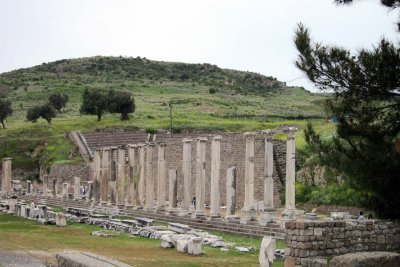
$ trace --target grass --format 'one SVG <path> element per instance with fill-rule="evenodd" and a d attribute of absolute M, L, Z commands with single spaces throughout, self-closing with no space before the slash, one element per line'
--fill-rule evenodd
<path fill-rule="evenodd" d="M 175 249 L 165 249 L 160 247 L 160 241 L 136 236 L 132 237 L 127 234 L 123 234 L 112 237 L 96 237 L 89 235 L 93 231 L 101 229 L 92 225 L 73 223 L 69 223 L 67 227 L 62 228 L 46 225 L 41 225 L 34 221 L 21 218 L 6 214 L 0 213 L 0 250 L 19 250 L 23 251 L 36 250 L 52 253 L 64 250 L 69 250 L 88 251 L 110 257 L 132 265 L 149 266 L 258 266 L 258 250 L 262 239 L 243 237 L 244 236 L 223 234 L 216 232 L 211 232 L 223 237 L 226 241 L 248 246 L 249 245 L 255 246 L 257 250 L 247 253 L 242 253 L 235 251 L 223 252 L 218 249 L 204 246 L 204 255 L 198 256 L 193 256 L 186 254 L 177 253 Z M 283 261 L 276 261 L 273 266 L 283 266 Z M 277 246 L 282 248 L 285 244 L 280 241 Z"/>

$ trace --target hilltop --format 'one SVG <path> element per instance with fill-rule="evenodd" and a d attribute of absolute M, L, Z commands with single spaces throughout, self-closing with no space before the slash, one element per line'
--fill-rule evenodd
<path fill-rule="evenodd" d="M 67 158 L 74 146 L 63 137 L 66 131 L 91 131 L 104 128 L 120 126 L 131 129 L 142 129 L 148 131 L 154 131 L 158 129 L 169 130 L 169 103 L 172 103 L 173 131 L 178 132 L 189 129 L 198 129 L 204 131 L 243 131 L 272 128 L 289 119 L 320 118 L 324 117 L 322 104 L 327 96 L 322 94 L 315 94 L 298 87 L 287 87 L 285 83 L 274 78 L 251 72 L 223 69 L 211 64 L 190 64 L 154 61 L 143 58 L 107 57 L 89 57 L 91 58 L 66 59 L 0 74 L 0 94 L 11 100 L 14 111 L 13 116 L 6 121 L 7 129 L 0 129 L 0 157 L 13 156 L 15 165 L 29 169 L 36 168 L 39 162 L 48 166 L 56 162 L 69 162 L 80 161 L 79 157 Z M 84 88 L 99 88 L 131 91 L 134 95 L 137 109 L 129 121 L 120 121 L 118 114 L 107 114 L 99 123 L 94 116 L 85 116 L 78 114 Z M 34 105 L 46 102 L 49 95 L 54 92 L 68 93 L 70 99 L 64 111 L 53 122 L 53 126 L 49 127 L 43 120 L 33 124 L 25 120 L 26 110 Z M 291 122 L 304 124 L 304 120 L 299 122 Z"/>

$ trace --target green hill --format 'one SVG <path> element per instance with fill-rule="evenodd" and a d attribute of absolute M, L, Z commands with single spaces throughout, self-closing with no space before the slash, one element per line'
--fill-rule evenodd
<path fill-rule="evenodd" d="M 190 64 L 152 61 L 145 58 L 103 57 L 91 57 L 93 58 L 66 59 L 0 74 L 0 94 L 13 102 L 14 115 L 6 121 L 7 129 L 0 129 L 0 157 L 9 156 L 13 157 L 16 166 L 29 169 L 36 168 L 39 161 L 46 165 L 57 162 L 76 161 L 80 158 L 67 159 L 68 154 L 73 147 L 64 137 L 65 132 L 75 130 L 90 130 L 114 126 L 122 126 L 134 129 L 145 129 L 149 130 L 169 128 L 169 107 L 167 103 L 172 102 L 173 130 L 178 131 L 189 129 L 242 131 L 271 128 L 288 119 L 318 118 L 324 116 L 322 105 L 327 96 L 308 92 L 302 88 L 288 86 L 274 78 L 251 72 L 224 69 L 208 64 Z M 117 114 L 107 114 L 101 122 L 96 122 L 95 116 L 83 116 L 78 113 L 84 88 L 98 88 L 133 91 L 137 108 L 130 121 L 120 121 Z M 36 104 L 46 102 L 49 95 L 54 92 L 68 93 L 70 99 L 64 112 L 55 119 L 51 128 L 42 120 L 35 124 L 25 121 L 26 110 Z"/>

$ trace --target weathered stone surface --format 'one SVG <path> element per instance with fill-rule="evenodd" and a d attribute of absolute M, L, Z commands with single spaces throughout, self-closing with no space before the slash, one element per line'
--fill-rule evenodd
<path fill-rule="evenodd" d="M 181 240 L 177 240 L 176 243 L 177 252 L 187 253 L 188 252 L 188 248 L 189 240 L 185 239 L 179 239 Z"/>
<path fill-rule="evenodd" d="M 188 248 L 188 254 L 197 255 L 201 255 L 203 253 L 202 250 L 202 238 L 196 237 L 189 239 Z"/>
<path fill-rule="evenodd" d="M 92 236 L 103 237 L 111 237 L 116 236 L 120 234 L 120 232 L 111 230 L 102 230 L 98 231 L 95 231 L 91 233 Z"/>
<path fill-rule="evenodd" d="M 128 267 L 131 266 L 119 261 L 113 260 L 109 258 L 92 253 L 88 252 L 63 252 L 56 255 L 58 267 L 98 267 L 102 266 L 107 267 L 105 266 L 122 267 Z"/>
<path fill-rule="evenodd" d="M 330 266 L 335 267 L 353 267 L 357 266 L 368 267 L 373 267 L 377 266 L 382 267 L 389 267 L 400 266 L 400 254 L 392 252 L 358 252 L 356 253 L 350 253 L 343 255 L 333 257 L 330 263 Z"/>
<path fill-rule="evenodd" d="M 260 267 L 272 267 L 272 265 L 274 257 L 274 253 L 276 246 L 276 242 L 275 238 L 267 236 L 263 238 L 260 249 L 259 256 Z"/>
<path fill-rule="evenodd" d="M 58 213 L 56 213 L 56 225 L 62 227 L 66 227 L 67 225 L 67 221 L 64 215 L 64 213 L 60 212 Z"/>
<path fill-rule="evenodd" d="M 168 229 L 175 232 L 183 234 L 187 233 L 190 229 L 190 226 L 188 225 L 177 223 L 168 223 Z"/>

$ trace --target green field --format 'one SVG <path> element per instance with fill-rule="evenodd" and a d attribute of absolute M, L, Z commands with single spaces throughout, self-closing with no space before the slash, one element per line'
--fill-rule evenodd
<path fill-rule="evenodd" d="M 54 262 L 54 256 L 58 251 L 67 250 L 88 251 L 110 257 L 135 266 L 139 265 L 142 266 L 258 266 L 258 256 L 261 239 L 245 237 L 214 232 L 211 234 L 216 234 L 223 237 L 225 241 L 245 246 L 252 246 L 256 249 L 248 253 L 242 253 L 232 250 L 225 252 L 220 251 L 220 249 L 203 246 L 204 255 L 198 256 L 193 256 L 186 254 L 179 253 L 174 249 L 165 249 L 160 247 L 160 241 L 137 236 L 131 236 L 127 234 L 123 234 L 112 237 L 95 237 L 90 235 L 91 231 L 96 231 L 102 229 L 96 226 L 76 223 L 71 223 L 66 227 L 62 228 L 54 226 L 45 225 L 41 225 L 34 221 L 25 219 L 2 213 L 0 213 L 0 250 L 14 250 L 36 252 L 41 255 L 50 262 Z M 285 244 L 280 240 L 277 244 L 277 248 L 284 248 Z M 276 261 L 273 266 L 283 266 L 283 261 Z"/>

